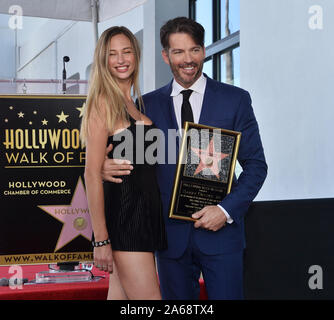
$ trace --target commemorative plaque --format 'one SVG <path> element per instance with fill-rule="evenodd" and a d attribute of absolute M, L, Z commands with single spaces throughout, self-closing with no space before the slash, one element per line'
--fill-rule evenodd
<path fill-rule="evenodd" d="M 176 172 L 170 205 L 169 214 L 170 218 L 192 221 L 197 221 L 190 216 L 206 206 L 212 205 L 216 205 L 230 192 L 236 163 L 237 155 L 240 143 L 241 133 L 234 131 L 186 122 L 183 135 Z"/>

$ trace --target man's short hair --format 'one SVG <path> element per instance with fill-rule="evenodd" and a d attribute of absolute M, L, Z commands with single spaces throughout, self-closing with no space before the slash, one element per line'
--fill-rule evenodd
<path fill-rule="evenodd" d="M 163 49 L 169 49 L 169 36 L 174 33 L 185 33 L 189 34 L 197 45 L 204 47 L 204 35 L 205 31 L 202 25 L 193 20 L 186 17 L 178 17 L 168 21 L 161 27 L 160 32 L 160 39 Z"/>

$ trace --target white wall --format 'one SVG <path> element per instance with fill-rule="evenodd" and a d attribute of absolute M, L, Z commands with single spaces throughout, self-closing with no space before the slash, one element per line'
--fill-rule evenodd
<path fill-rule="evenodd" d="M 21 79 L 62 79 L 63 56 L 69 56 L 71 61 L 66 64 L 67 78 L 79 73 L 80 79 L 87 80 L 87 70 L 92 62 L 95 45 L 93 33 L 93 27 L 91 22 L 72 22 L 74 21 L 23 17 L 23 28 L 18 31 L 18 42 L 20 57 L 17 77 Z M 148 0 L 143 4 L 121 15 L 98 24 L 99 36 L 107 28 L 117 25 L 124 25 L 137 35 L 142 44 L 142 53 L 141 72 L 140 76 L 142 93 L 146 93 L 166 84 L 172 77 L 169 67 L 161 59 L 161 48 L 159 36 L 161 25 L 171 18 L 188 15 L 188 0 Z M 10 73 L 14 78 L 15 72 L 15 55 L 11 54 L 12 59 L 11 68 L 6 74 Z M 5 24 L 5 35 L 9 36 L 10 31 L 6 19 Z M 15 52 L 15 43 L 12 43 L 11 51 Z M 6 48 L 6 56 L 10 54 Z M 60 84 L 57 91 L 61 92 Z M 31 83 L 28 88 L 33 88 Z M 1 34 L 1 22 L 0 24 L 0 36 Z"/>
<path fill-rule="evenodd" d="M 57 72 L 59 80 L 62 78 L 63 62 L 63 56 L 69 56 L 70 60 L 66 65 L 67 77 L 68 78 L 75 73 L 79 73 L 81 79 L 86 79 L 86 69 L 93 59 L 93 55 L 95 46 L 94 40 L 92 23 L 88 22 L 77 22 L 65 33 L 59 38 L 57 42 L 58 50 L 58 66 Z"/>
<path fill-rule="evenodd" d="M 241 0 L 240 48 L 241 52 L 241 87 L 250 91 L 253 101 L 253 105 L 259 124 L 269 169 L 267 179 L 257 199 L 263 200 L 318 198 L 334 197 L 334 145 L 333 141 L 334 105 L 333 91 L 334 85 L 334 19 L 334 0 Z M 314 20 L 315 16 L 308 10 L 314 5 L 320 5 L 323 11 L 322 29 L 311 29 L 315 26 L 321 27 L 321 20 Z"/>
<path fill-rule="evenodd" d="M 188 16 L 189 6 L 188 1 L 186 0 L 181 1 L 177 0 L 171 0 L 167 1 L 163 0 L 156 0 L 155 9 L 155 52 L 156 56 L 155 67 L 155 82 L 156 88 L 163 86 L 170 82 L 173 76 L 168 65 L 163 61 L 161 53 L 162 49 L 160 42 L 160 29 L 162 25 L 170 19 L 180 16 Z"/>
<path fill-rule="evenodd" d="M 180 16 L 188 16 L 188 9 L 189 7 L 188 0 L 167 0 L 169 1 L 161 0 L 147 0 L 143 7 L 144 9 L 143 19 L 144 23 L 143 27 L 144 29 L 143 66 L 144 78 L 143 93 L 146 93 L 165 85 L 172 79 L 172 74 L 168 65 L 164 63 L 161 54 L 162 48 L 160 42 L 160 29 L 162 25 L 170 19 Z"/>
<path fill-rule="evenodd" d="M 92 63 L 95 45 L 93 33 L 93 26 L 91 22 L 76 22 L 61 20 L 34 18 L 24 17 L 23 24 L 23 29 L 18 31 L 18 44 L 20 47 L 20 66 L 18 74 L 18 78 L 35 79 L 61 79 L 63 67 L 63 56 L 70 56 L 70 61 L 66 64 L 67 78 L 75 74 L 79 73 L 80 79 L 87 80 L 86 73 L 88 67 Z M 143 29 L 143 7 L 139 6 L 121 15 L 98 24 L 99 36 L 106 29 L 112 26 L 119 25 L 126 25 L 131 31 L 135 33 Z"/>
<path fill-rule="evenodd" d="M 8 28 L 8 15 L 0 14 L 0 41 L 1 45 L 0 56 L 0 79 L 10 79 L 15 77 L 15 31 Z"/>
<path fill-rule="evenodd" d="M 56 79 L 57 77 L 56 67 L 58 62 L 57 55 L 57 47 L 54 42 L 70 24 L 70 21 L 27 17 L 23 17 L 23 22 L 22 29 L 18 30 L 19 61 L 18 70 L 18 78 L 36 79 Z"/>

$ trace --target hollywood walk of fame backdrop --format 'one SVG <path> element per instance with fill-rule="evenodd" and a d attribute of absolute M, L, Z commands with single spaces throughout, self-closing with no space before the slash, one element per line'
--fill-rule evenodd
<path fill-rule="evenodd" d="M 1 175 L 0 190 L 1 194 L 0 201 L 1 206 L 0 219 L 0 265 L 23 264 L 44 264 L 72 261 L 92 261 L 92 249 L 91 245 L 92 231 L 83 178 L 85 151 L 80 141 L 80 124 L 86 96 L 36 96 L 18 95 L 16 96 L 0 96 L 0 169 Z"/>
<path fill-rule="evenodd" d="M 241 133 L 188 122 L 185 127 L 176 173 L 170 206 L 169 217 L 171 218 L 195 221 L 190 216 L 195 212 L 200 210 L 205 206 L 216 205 L 230 192 L 235 168 Z"/>

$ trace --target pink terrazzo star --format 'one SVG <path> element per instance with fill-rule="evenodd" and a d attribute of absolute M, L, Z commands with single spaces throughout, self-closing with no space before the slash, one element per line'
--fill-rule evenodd
<path fill-rule="evenodd" d="M 213 137 L 210 141 L 209 145 L 207 146 L 206 150 L 197 148 L 191 147 L 192 151 L 196 153 L 200 159 L 200 162 L 195 171 L 194 175 L 198 174 L 206 168 L 209 168 L 218 179 L 219 179 L 219 173 L 220 171 L 218 166 L 218 162 L 223 159 L 229 156 L 229 154 L 220 153 L 215 151 Z"/>
<path fill-rule="evenodd" d="M 72 200 L 70 205 L 56 205 L 58 206 L 47 205 L 37 206 L 58 220 L 64 223 L 56 245 L 55 251 L 57 251 L 64 246 L 80 235 L 91 241 L 92 234 L 92 230 L 88 206 L 85 190 L 81 177 L 79 177 L 77 185 L 73 194 Z"/>

